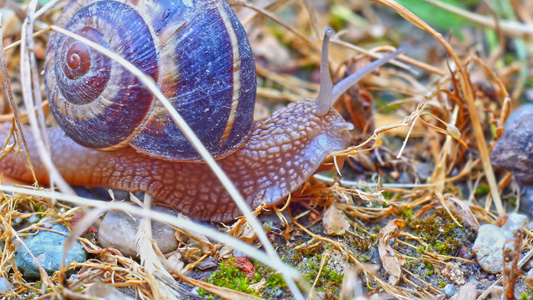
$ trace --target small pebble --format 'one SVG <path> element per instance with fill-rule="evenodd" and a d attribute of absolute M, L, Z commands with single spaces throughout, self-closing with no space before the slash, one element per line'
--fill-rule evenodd
<path fill-rule="evenodd" d="M 426 180 L 430 177 L 434 170 L 434 164 L 432 163 L 422 162 L 415 165 L 415 168 L 417 172 L 417 174 L 421 180 L 421 181 L 425 181 Z"/>
<path fill-rule="evenodd" d="M 196 265 L 196 268 L 203 271 L 213 268 L 218 267 L 219 265 L 219 263 L 218 263 L 212 259 L 207 258 L 207 259 L 204 260 L 200 262 Z"/>
<path fill-rule="evenodd" d="M 34 215 L 30 216 L 28 219 L 27 217 L 27 222 L 31 224 L 36 223 L 39 221 L 40 216 L 37 215 Z"/>
<path fill-rule="evenodd" d="M 526 215 L 515 213 L 513 212 L 508 215 L 508 219 L 505 224 L 501 227 L 507 239 L 512 239 L 517 230 L 524 228 L 527 224 L 528 223 L 528 219 Z"/>
<path fill-rule="evenodd" d="M 476 255 L 478 263 L 483 270 L 491 274 L 497 274 L 503 270 L 503 250 L 502 248 L 506 240 L 513 238 L 517 230 L 525 227 L 528 222 L 528 218 L 524 215 L 516 213 L 509 214 L 506 223 L 501 228 L 490 224 L 481 225 L 476 239 L 472 248 L 473 253 Z"/>
<path fill-rule="evenodd" d="M 476 286 L 473 282 L 468 282 L 460 288 L 458 293 L 454 295 L 451 299 L 456 300 L 476 299 L 478 292 Z"/>
<path fill-rule="evenodd" d="M 7 278 L 1 277 L 0 278 L 0 293 L 4 293 L 3 294 L 11 292 L 13 288 L 13 284 L 6 279 Z"/>
<path fill-rule="evenodd" d="M 67 236 L 70 233 L 67 228 L 59 224 L 53 224 L 50 229 L 56 231 L 66 233 L 67 235 L 60 234 L 43 230 L 39 231 L 36 235 L 28 237 L 24 242 L 34 256 L 47 273 L 51 275 L 59 269 Z M 20 270 L 24 270 L 24 278 L 38 278 L 40 277 L 37 265 L 24 246 L 19 246 L 15 254 L 15 262 Z M 65 261 L 67 264 L 74 260 L 78 262 L 84 262 L 87 258 L 87 254 L 79 241 L 73 243 Z"/>
<path fill-rule="evenodd" d="M 480 228 L 472 249 L 477 258 L 479 264 L 483 270 L 489 273 L 494 274 L 501 272 L 503 268 L 503 252 L 502 248 L 506 239 L 505 235 L 502 229 L 491 224 L 486 224 L 479 227 Z"/>
<path fill-rule="evenodd" d="M 452 297 L 457 291 L 458 290 L 456 286 L 452 284 L 447 284 L 444 288 L 443 290 L 444 294 L 448 297 Z"/>
<path fill-rule="evenodd" d="M 368 253 L 370 253 L 369 257 L 371 257 L 371 262 L 376 263 L 376 264 L 381 265 L 382 263 L 381 258 L 380 258 L 378 249 L 374 246 L 370 246 L 367 252 Z"/>
<path fill-rule="evenodd" d="M 115 211 L 111 211 L 107 213 L 102 221 L 98 234 L 98 240 L 103 248 L 114 248 L 120 251 L 124 256 L 128 256 L 138 258 L 135 241 L 138 227 L 140 223 L 141 218 L 137 218 L 123 212 Z M 175 230 L 171 227 L 159 222 L 152 221 L 152 235 L 162 253 L 166 254 L 177 249 L 178 243 L 175 237 Z M 177 216 L 177 212 L 169 208 L 161 206 L 154 206 L 152 210 Z"/>

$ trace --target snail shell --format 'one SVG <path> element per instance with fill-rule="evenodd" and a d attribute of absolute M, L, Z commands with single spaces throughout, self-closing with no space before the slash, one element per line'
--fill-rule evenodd
<path fill-rule="evenodd" d="M 160 89 L 191 127 L 214 157 L 223 157 L 241 144 L 252 126 L 256 87 L 256 75 L 254 59 L 245 31 L 233 12 L 224 1 L 206 0 L 184 1 L 71 1 L 56 21 L 56 25 L 78 34 L 111 50 L 130 62 L 154 80 Z M 59 124 L 68 136 L 83 146 L 100 150 L 113 150 L 131 146 L 141 153 L 165 160 L 180 161 L 197 161 L 200 157 L 170 118 L 165 110 L 142 85 L 137 78 L 111 59 L 80 42 L 52 31 L 48 44 L 45 65 L 45 84 L 50 103 L 51 110 Z"/>

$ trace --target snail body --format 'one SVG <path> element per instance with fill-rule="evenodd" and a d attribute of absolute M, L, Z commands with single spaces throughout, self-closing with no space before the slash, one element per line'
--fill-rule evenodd
<path fill-rule="evenodd" d="M 218 161 L 220 165 L 233 182 L 251 207 L 256 207 L 263 201 L 269 205 L 277 204 L 312 175 L 327 155 L 334 151 L 343 150 L 348 144 L 348 133 L 349 123 L 345 123 L 341 116 L 333 109 L 325 116 L 318 117 L 312 112 L 316 109 L 313 101 L 308 100 L 293 104 L 261 121 L 254 124 L 251 134 L 237 151 Z M 145 191 L 160 201 L 196 219 L 216 221 L 229 221 L 241 213 L 207 164 L 190 162 L 174 162 L 158 159 L 141 154 L 131 148 L 106 152 L 98 151 L 81 146 L 65 135 L 60 127 L 54 127 L 48 131 L 53 161 L 64 178 L 72 185 L 113 188 L 130 191 Z M 18 155 L 11 153 L 0 162 L 0 168 L 3 173 L 30 183 L 33 177 Z M 39 182 L 48 183 L 48 174 L 40 162 L 33 139 L 28 137 L 27 142 Z M 308 119 L 303 123 L 292 122 L 291 118 Z"/>
<path fill-rule="evenodd" d="M 321 73 L 321 89 L 317 99 L 308 99 L 292 104 L 255 123 L 252 122 L 253 104 L 248 98 L 255 98 L 255 70 L 249 43 L 239 22 L 225 1 L 193 1 L 192 6 L 161 1 L 162 7 L 153 8 L 153 3 L 147 4 L 154 16 L 148 18 L 139 12 L 143 2 L 89 1 L 81 3 L 70 3 L 60 17 L 59 25 L 95 41 L 99 41 L 128 59 L 134 48 L 115 47 L 114 34 L 97 34 L 92 26 L 100 27 L 99 14 L 94 13 L 102 4 L 108 10 L 126 7 L 130 14 L 141 17 L 134 23 L 153 24 L 146 32 L 150 33 L 154 45 L 163 46 L 154 53 L 134 62 L 136 66 L 150 75 L 191 126 L 241 193 L 248 204 L 254 208 L 263 202 L 269 205 L 275 205 L 309 178 L 330 153 L 345 149 L 349 144 L 348 130 L 352 128 L 331 105 L 336 98 L 362 77 L 394 57 L 398 51 L 373 63 L 332 87 L 327 64 L 329 32 L 323 42 Z M 206 164 L 197 162 L 196 153 L 189 144 L 176 146 L 182 137 L 164 111 L 131 75 L 125 75 L 122 67 L 115 65 L 86 46 L 71 39 L 57 36 L 50 36 L 45 68 L 45 81 L 52 112 L 61 126 L 48 129 L 52 159 L 61 174 L 70 184 L 147 192 L 158 201 L 165 203 L 194 218 L 215 221 L 228 221 L 241 214 L 227 192 Z M 194 10 L 208 11 L 224 22 L 208 21 L 200 29 L 212 26 L 234 30 L 230 33 L 209 30 L 210 35 L 221 35 L 226 38 L 201 39 L 208 45 L 197 45 L 182 53 L 165 43 L 180 40 L 173 35 L 188 32 L 184 27 L 197 24 L 204 16 L 195 15 Z M 0 172 L 30 182 L 34 179 L 19 154 L 9 153 L 0 163 Z M 27 142 L 38 181 L 48 183 L 48 175 L 38 157 L 32 137 Z M 202 58 L 186 59 L 199 65 L 186 67 L 175 61 L 176 57 L 201 54 L 206 51 L 217 51 L 212 62 Z M 225 45 L 231 53 L 229 60 L 218 54 Z M 66 102 L 60 102 L 75 92 L 79 84 L 82 92 Z M 141 112 L 132 111 L 125 103 L 134 99 L 129 105 L 140 107 Z M 86 13 L 91 17 L 80 23 L 78 13 Z M 141 120 L 138 125 L 130 126 L 125 124 L 132 119 Z M 119 108 L 126 106 L 126 117 L 118 115 Z M 186 96 L 174 95 L 174 91 L 186 89 Z M 120 27 L 109 23 L 113 17 L 106 17 L 106 27 Z M 111 96 L 118 96 L 119 104 L 110 103 Z M 230 73 L 213 77 L 211 73 L 216 71 Z M 5 139 L 6 130 L 5 126 L 0 131 L 0 138 Z M 99 124 L 109 118 L 115 125 Z M 213 67 L 219 60 L 224 61 L 221 67 Z M 130 41 L 134 40 L 125 33 L 123 39 Z M 155 57 L 159 62 L 154 66 L 150 65 Z M 120 138 L 114 137 L 117 125 Z M 55 62 L 59 59 L 66 59 L 58 66 Z M 194 16 L 182 20 L 179 15 Z M 56 51 L 53 46 L 62 47 L 66 49 Z M 217 49 L 213 44 L 214 39 L 221 48 Z M 111 112 L 104 112 L 103 108 L 112 108 Z M 68 27 L 70 23 L 77 24 L 73 29 Z M 105 76 L 93 79 L 92 74 Z M 169 141 L 171 146 L 160 145 Z M 92 115 L 98 122 L 89 120 Z M 166 42 L 156 41 L 156 36 Z M 180 76 L 192 76 L 186 80 Z M 125 87 L 113 85 L 125 83 Z M 79 79 L 80 83 L 70 82 Z"/>

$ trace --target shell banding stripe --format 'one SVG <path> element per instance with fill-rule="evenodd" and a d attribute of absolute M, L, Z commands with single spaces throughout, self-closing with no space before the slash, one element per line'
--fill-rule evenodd
<path fill-rule="evenodd" d="M 47 52 L 45 82 L 51 105 L 51 109 L 59 124 L 72 139 L 87 147 L 109 150 L 125 146 L 135 136 L 147 119 L 153 108 L 152 96 L 131 73 L 124 70 L 121 66 L 97 51 L 74 40 L 56 33 L 52 33 L 48 44 L 54 44 L 56 54 Z M 82 7 L 76 6 L 66 8 L 64 13 L 59 17 L 58 25 L 89 39 L 111 50 L 129 61 L 157 81 L 159 76 L 158 52 L 155 46 L 153 34 L 140 14 L 130 5 L 114 1 L 96 1 Z M 90 70 L 69 69 L 77 66 L 76 59 L 86 54 L 89 58 Z"/>
<path fill-rule="evenodd" d="M 200 0 L 194 1 L 192 7 L 176 0 L 168 10 L 163 19 L 155 20 L 154 29 L 160 39 L 162 64 L 161 89 L 213 156 L 222 156 L 241 144 L 251 128 L 255 98 L 255 65 L 251 49 L 244 30 L 233 12 L 223 0 Z M 179 161 L 197 161 L 201 158 L 162 108 L 157 105 L 145 127 L 131 143 L 132 147 L 142 153 L 163 159 Z M 238 54 L 234 54 L 234 47 L 238 47 Z M 238 101 L 233 101 L 234 97 L 238 97 Z"/>
<path fill-rule="evenodd" d="M 65 28 L 92 40 L 118 54 L 155 80 L 163 93 L 183 117 L 214 157 L 223 157 L 241 144 L 247 136 L 252 126 L 256 87 L 255 63 L 246 32 L 226 2 L 222 0 L 142 0 L 113 1 L 109 0 L 78 0 L 69 2 L 56 22 L 57 26 Z M 197 161 L 202 159 L 170 118 L 167 112 L 133 76 L 111 60 L 107 65 L 105 57 L 92 49 L 70 42 L 70 46 L 63 50 L 52 50 L 47 52 L 45 67 L 45 83 L 52 110 L 59 124 L 68 135 L 81 145 L 102 150 L 110 150 L 129 145 L 141 153 L 167 160 L 182 161 Z M 47 49 L 59 48 L 67 38 L 52 31 Z M 90 88 L 73 88 L 85 82 L 93 83 Z M 66 62 L 54 68 L 54 62 L 64 57 Z M 93 74 L 106 75 L 102 78 L 89 79 Z M 88 56 L 92 68 L 86 71 Z M 90 37 L 83 32 L 92 32 Z"/>
<path fill-rule="evenodd" d="M 240 59 L 240 51 L 239 46 L 238 39 L 236 35 L 232 20 L 225 7 L 218 1 L 217 9 L 223 21 L 232 46 L 233 62 L 233 68 L 232 72 L 233 76 L 233 96 L 231 100 L 231 106 L 227 120 L 224 132 L 220 139 L 220 143 L 223 144 L 230 134 L 233 127 L 241 94 L 240 93 L 241 84 Z"/>

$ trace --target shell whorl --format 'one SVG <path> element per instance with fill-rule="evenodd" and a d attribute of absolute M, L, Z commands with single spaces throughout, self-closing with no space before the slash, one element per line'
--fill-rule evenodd
<path fill-rule="evenodd" d="M 106 47 L 124 58 L 153 78 L 163 93 L 189 124 L 213 156 L 224 156 L 241 143 L 251 128 L 255 98 L 256 82 L 255 63 L 245 31 L 228 5 L 223 1 L 216 0 L 184 1 L 105 1 L 84 0 L 70 2 L 58 19 L 56 24 Z M 83 146 L 104 150 L 113 150 L 130 145 L 142 153 L 162 159 L 178 161 L 194 161 L 200 158 L 165 111 L 142 86 L 136 78 L 110 59 L 82 43 L 53 32 L 50 37 L 45 66 L 45 83 L 52 111 L 61 126 L 70 137 Z"/>

